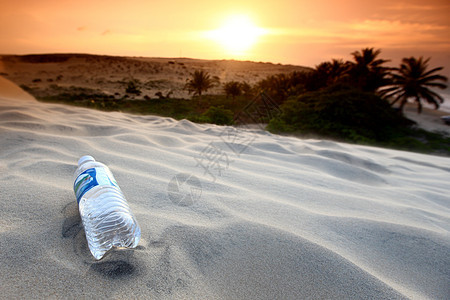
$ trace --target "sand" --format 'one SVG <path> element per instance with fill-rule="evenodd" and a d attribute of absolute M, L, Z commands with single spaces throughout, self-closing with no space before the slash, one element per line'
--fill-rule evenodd
<path fill-rule="evenodd" d="M 443 110 L 438 110 L 427 107 L 423 107 L 422 113 L 417 113 L 417 106 L 409 102 L 404 109 L 404 113 L 406 117 L 416 122 L 418 127 L 426 130 L 443 134 L 450 137 L 450 126 L 445 124 L 441 118 L 443 116 L 449 116 L 450 112 Z M 446 109 L 446 107 L 443 108 Z"/>
<path fill-rule="evenodd" d="M 138 116 L 114 112 L 110 113 L 35 101 L 11 83 L 0 79 L 0 298 L 136 298 L 169 299 L 447 299 L 450 293 L 450 217 L 449 158 L 317 140 L 275 136 L 261 130 L 245 131 L 227 127 L 204 125 L 153 116 Z M 88 251 L 72 187 L 72 178 L 78 158 L 88 153 L 111 168 L 141 226 L 142 238 L 137 250 L 112 251 L 102 260 L 96 262 Z"/>
<path fill-rule="evenodd" d="M 312 70 L 306 67 L 259 62 L 227 60 L 209 60 L 182 58 L 127 57 L 73 54 L 57 54 L 53 55 L 19 56 L 11 55 L 0 55 L 0 74 L 20 86 L 24 85 L 31 89 L 41 96 L 61 94 L 66 88 L 73 93 L 74 88 L 90 89 L 119 98 L 126 96 L 133 98 L 131 94 L 126 95 L 125 91 L 129 80 L 138 80 L 138 86 L 142 93 L 138 98 L 148 97 L 157 98 L 158 91 L 164 95 L 172 91 L 171 98 L 186 98 L 191 97 L 184 87 L 193 72 L 197 70 L 205 71 L 212 77 L 216 77 L 222 84 L 231 81 L 246 82 L 252 86 L 268 76 L 281 73 L 290 73 L 294 71 Z M 223 84 L 208 90 L 208 93 L 223 94 Z"/>

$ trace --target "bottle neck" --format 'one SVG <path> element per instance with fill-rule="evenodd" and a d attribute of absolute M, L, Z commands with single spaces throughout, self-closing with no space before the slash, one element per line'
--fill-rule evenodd
<path fill-rule="evenodd" d="M 92 156 L 86 155 L 82 157 L 81 157 L 78 162 L 78 166 L 80 167 L 84 164 L 88 162 L 95 162 L 95 160 Z"/>

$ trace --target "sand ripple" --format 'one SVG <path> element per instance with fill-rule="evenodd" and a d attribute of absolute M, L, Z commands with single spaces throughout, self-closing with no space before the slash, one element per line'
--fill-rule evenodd
<path fill-rule="evenodd" d="M 67 106 L 0 99 L 0 237 L 1 289 L 5 297 L 110 297 L 115 298 L 130 297 L 180 299 L 367 299 L 448 299 L 450 282 L 450 189 L 448 184 L 450 160 L 446 158 L 317 140 L 303 140 L 257 132 L 237 132 L 230 140 L 229 128 L 156 117 L 101 112 Z M 83 154 L 90 154 L 110 166 L 140 223 L 143 235 L 138 249 L 113 252 L 102 261 L 96 263 L 88 252 L 72 188 L 72 177 L 77 159 Z M 168 183 L 180 173 L 201 183 L 197 187 L 187 182 L 175 191 Z"/>

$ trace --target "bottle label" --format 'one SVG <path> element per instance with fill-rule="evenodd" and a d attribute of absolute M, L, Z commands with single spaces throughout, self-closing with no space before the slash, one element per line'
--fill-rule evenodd
<path fill-rule="evenodd" d="M 91 189 L 96 186 L 103 185 L 115 186 L 115 187 L 119 188 L 119 187 L 111 172 L 105 168 L 92 168 L 85 171 L 78 176 L 74 183 L 74 190 L 78 204 L 85 193 Z"/>

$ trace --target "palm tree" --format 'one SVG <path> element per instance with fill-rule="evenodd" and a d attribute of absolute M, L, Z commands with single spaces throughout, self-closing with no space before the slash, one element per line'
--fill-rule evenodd
<path fill-rule="evenodd" d="M 352 62 L 349 70 L 349 74 L 353 82 L 360 88 L 365 91 L 374 92 L 379 88 L 387 84 L 388 84 L 387 78 L 389 69 L 381 65 L 389 61 L 382 59 L 377 59 L 381 52 L 381 49 L 374 50 L 374 48 L 365 48 L 360 51 L 362 52 L 356 51 L 351 54 L 356 62 Z"/>
<path fill-rule="evenodd" d="M 267 92 L 278 104 L 282 103 L 288 98 L 291 87 L 291 80 L 290 75 L 285 75 L 287 74 L 279 73 L 281 74 L 271 75 L 262 80 L 257 83 L 257 89 Z"/>
<path fill-rule="evenodd" d="M 231 81 L 224 84 L 224 90 L 225 92 L 227 97 L 230 96 L 232 97 L 234 103 L 235 97 L 240 96 L 242 92 L 240 83 L 236 81 Z"/>
<path fill-rule="evenodd" d="M 322 81 L 324 85 L 331 85 L 336 83 L 343 79 L 345 75 L 349 68 L 349 63 L 345 63 L 342 59 L 332 59 L 332 62 L 323 62 L 316 66 L 315 70 L 318 76 Z"/>
<path fill-rule="evenodd" d="M 192 75 L 191 73 L 191 79 L 187 79 L 187 81 L 184 88 L 188 90 L 190 94 L 191 92 L 195 93 L 192 95 L 197 96 L 195 95 L 201 96 L 204 91 L 206 92 L 209 89 L 217 85 L 218 83 L 218 78 L 211 78 L 211 77 L 208 73 L 204 71 L 200 71 L 196 70 Z"/>
<path fill-rule="evenodd" d="M 244 81 L 240 83 L 240 87 L 242 94 L 244 94 L 246 97 L 251 96 L 252 92 L 252 88 L 250 84 Z"/>
<path fill-rule="evenodd" d="M 414 99 L 418 106 L 418 113 L 421 113 L 422 109 L 421 99 L 425 99 L 429 103 L 435 105 L 436 109 L 438 109 L 440 103 L 443 103 L 444 99 L 438 94 L 430 89 L 428 88 L 439 88 L 444 89 L 448 86 L 443 83 L 447 81 L 447 77 L 435 73 L 443 69 L 443 67 L 437 67 L 427 71 L 430 58 L 423 60 L 423 56 L 418 59 L 411 57 L 409 58 L 404 58 L 399 68 L 394 69 L 395 73 L 391 74 L 392 80 L 392 84 L 387 88 L 381 91 L 381 94 L 386 98 L 395 97 L 391 104 L 392 105 L 399 101 L 400 101 L 399 111 L 402 112 L 404 106 L 409 98 L 414 98 Z"/>

